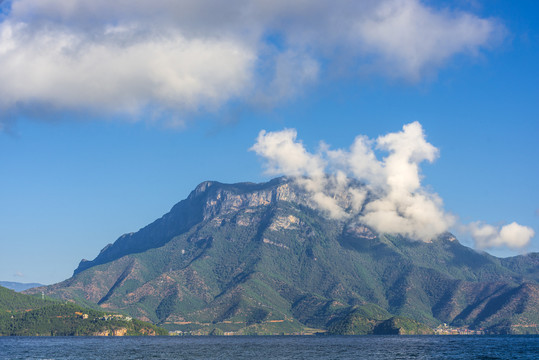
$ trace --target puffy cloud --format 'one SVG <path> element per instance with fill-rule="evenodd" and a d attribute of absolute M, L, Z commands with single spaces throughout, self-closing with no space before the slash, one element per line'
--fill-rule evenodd
<path fill-rule="evenodd" d="M 438 156 L 438 150 L 426 140 L 421 126 L 417 121 L 404 126 L 402 132 L 392 133 L 379 137 L 376 142 L 378 148 L 389 152 L 380 165 L 383 170 L 383 182 L 375 185 L 385 188 L 384 196 L 366 205 L 364 214 L 359 218 L 379 232 L 397 233 L 404 234 L 417 239 L 428 240 L 446 230 L 454 221 L 454 217 L 442 211 L 442 200 L 435 194 L 431 194 L 421 188 L 421 182 L 419 164 L 424 161 L 432 162 Z"/>
<path fill-rule="evenodd" d="M 309 153 L 300 142 L 296 142 L 296 131 L 291 129 L 278 132 L 268 133 L 264 131 L 260 132 L 256 143 L 251 149 L 267 160 L 267 168 L 271 174 L 282 174 L 298 178 L 297 182 L 309 192 L 314 206 L 327 212 L 329 216 L 338 219 L 355 217 L 375 230 L 384 233 L 401 234 L 417 239 L 427 241 L 444 231 L 453 223 L 453 217 L 442 210 L 442 202 L 437 195 L 426 192 L 420 185 L 419 162 L 435 160 L 438 150 L 426 141 L 422 127 L 417 121 L 403 127 L 402 131 L 381 136 L 374 141 L 362 136 L 358 136 L 349 150 L 331 150 L 327 145 L 323 145 L 318 153 L 314 154 Z M 388 155 L 381 160 L 377 160 L 373 147 L 386 151 Z M 367 203 L 367 191 L 376 195 Z M 366 186 L 357 185 L 358 181 Z"/>
<path fill-rule="evenodd" d="M 185 109 L 196 109 L 202 106 L 211 107 L 220 105 L 231 98 L 241 95 L 250 82 L 250 71 L 255 55 L 241 44 L 229 40 L 187 39 L 179 34 L 174 34 L 164 38 L 152 38 L 123 42 L 118 39 L 124 30 L 120 29 L 114 30 L 101 41 L 88 40 L 75 33 L 71 34 L 55 29 L 30 36 L 23 35 L 26 25 L 3 23 L 0 27 L 0 85 L 0 107 L 7 108 L 15 105 L 22 99 L 29 99 L 63 108 L 74 108 L 79 107 L 126 111 L 134 113 L 153 103 L 158 103 L 166 107 L 177 107 Z"/>
<path fill-rule="evenodd" d="M 531 238 L 535 237 L 535 232 L 529 227 L 520 225 L 515 222 L 501 227 L 501 228 L 478 222 L 474 222 L 464 227 L 472 234 L 478 249 L 486 249 L 496 247 L 506 246 L 513 249 L 523 248 L 529 244 Z"/>
<path fill-rule="evenodd" d="M 393 192 L 412 192 L 419 188 L 420 184 L 419 165 L 422 161 L 427 161 L 432 162 L 437 157 L 438 151 L 434 146 L 426 142 L 422 127 L 417 121 L 403 126 L 403 131 L 382 136 L 377 139 L 377 147 L 390 153 L 384 160 L 384 167 L 386 174 L 386 182 Z"/>
<path fill-rule="evenodd" d="M 364 45 L 365 50 L 379 55 L 385 70 L 395 76 L 403 76 L 413 79 L 419 79 L 425 72 L 440 65 L 456 53 L 474 53 L 498 32 L 502 31 L 501 27 L 491 19 L 482 19 L 471 14 L 459 12 L 438 11 L 424 6 L 417 0 L 397 0 L 384 2 L 375 10 L 371 17 L 357 23 L 355 28 Z"/>
<path fill-rule="evenodd" d="M 263 156 L 267 161 L 267 174 L 284 174 L 297 177 L 305 175 L 311 177 L 319 177 L 323 175 L 325 165 L 323 160 L 318 155 L 308 153 L 301 142 L 296 142 L 297 133 L 295 129 L 288 129 L 278 132 L 271 132 L 261 131 L 258 136 L 257 141 L 250 150 L 254 151 L 259 155 Z"/>
<path fill-rule="evenodd" d="M 357 136 L 349 150 L 341 149 L 331 150 L 329 146 L 323 143 L 317 153 L 311 153 L 306 150 L 302 143 L 296 140 L 297 134 L 295 130 L 289 129 L 278 132 L 269 132 L 261 131 L 252 150 L 265 159 L 268 172 L 273 175 L 281 174 L 294 178 L 297 184 L 307 191 L 311 205 L 335 219 L 359 221 L 380 233 L 399 234 L 418 240 L 429 241 L 447 230 L 456 223 L 456 217 L 443 209 L 443 201 L 437 194 L 429 192 L 421 185 L 420 163 L 433 162 L 438 156 L 438 149 L 427 141 L 420 123 L 414 122 L 403 126 L 402 131 L 391 133 L 373 140 L 363 136 Z M 514 222 L 499 229 L 493 226 L 473 223 L 462 227 L 476 240 L 476 247 L 483 248 L 506 246 L 512 248 L 520 248 L 526 246 L 534 235 L 533 230 Z M 380 160 L 376 155 L 374 149 L 384 151 L 387 155 Z"/>
<path fill-rule="evenodd" d="M 402 234 L 418 240 L 428 241 L 447 230 L 454 222 L 454 216 L 443 211 L 441 199 L 436 194 L 420 193 L 414 193 L 398 194 L 390 193 L 383 197 L 366 204 L 364 213 L 358 217 L 362 222 L 370 226 L 377 231 L 383 233 Z"/>
<path fill-rule="evenodd" d="M 268 105 L 293 98 L 320 80 L 323 71 L 337 64 L 348 75 L 368 65 L 387 74 L 417 81 L 426 72 L 435 71 L 454 55 L 462 53 L 473 55 L 494 42 L 502 27 L 495 20 L 480 18 L 464 11 L 435 9 L 417 0 L 337 1 L 231 0 L 226 2 L 215 0 L 119 0 L 115 1 L 93 0 L 13 0 L 2 4 L 4 11 L 0 15 L 0 108 L 5 117 L 14 115 L 13 109 L 20 109 L 39 104 L 58 111 L 87 109 L 138 115 L 150 107 L 158 111 L 180 113 L 218 108 L 232 100 Z"/>
<path fill-rule="evenodd" d="M 364 136 L 357 136 L 349 151 L 340 149 L 338 150 L 331 150 L 327 149 L 328 156 L 334 164 L 334 171 L 339 171 L 339 169 L 347 169 L 346 173 L 351 173 L 352 176 L 358 179 L 362 179 L 368 183 L 373 184 L 383 185 L 384 178 L 383 171 L 383 167 L 376 157 L 373 150 L 374 141 Z"/>

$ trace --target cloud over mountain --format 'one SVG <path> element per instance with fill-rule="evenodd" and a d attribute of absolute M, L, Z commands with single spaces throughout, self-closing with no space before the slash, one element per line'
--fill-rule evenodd
<path fill-rule="evenodd" d="M 366 224 L 378 232 L 404 235 L 418 240 L 427 241 L 444 232 L 456 224 L 456 216 L 443 210 L 443 201 L 437 194 L 427 191 L 421 184 L 422 178 L 420 164 L 426 161 L 433 162 L 438 156 L 439 150 L 427 141 L 421 123 L 415 122 L 403 126 L 401 131 L 388 134 L 373 140 L 361 135 L 356 137 L 350 149 L 331 150 L 329 146 L 322 143 L 317 153 L 309 153 L 297 138 L 296 130 L 288 129 L 278 132 L 260 132 L 256 142 L 251 149 L 265 160 L 266 172 L 273 175 L 281 174 L 295 178 L 297 183 L 308 191 L 313 205 L 336 219 L 351 219 Z M 536 233 L 530 228 L 513 222 L 500 228 L 478 222 L 458 226 L 473 237 L 477 248 L 481 249 L 505 246 L 515 249 L 525 247 Z M 384 151 L 387 155 L 379 160 L 374 150 Z M 344 203 L 340 199 L 344 197 L 350 201 Z"/>
<path fill-rule="evenodd" d="M 435 72 L 456 54 L 474 55 L 495 42 L 503 28 L 496 20 L 482 18 L 463 11 L 435 8 L 416 0 L 350 1 L 259 1 L 236 0 L 227 1 L 205 0 L 105 1 L 13 0 L 3 2 L 0 17 L 0 110 L 12 117 L 18 111 L 34 105 L 44 106 L 55 111 L 78 110 L 128 114 L 136 118 L 144 111 L 181 113 L 217 109 L 230 101 L 271 105 L 298 95 L 307 87 L 317 83 L 328 69 L 339 67 L 349 76 L 363 69 L 414 81 L 431 72 Z"/>

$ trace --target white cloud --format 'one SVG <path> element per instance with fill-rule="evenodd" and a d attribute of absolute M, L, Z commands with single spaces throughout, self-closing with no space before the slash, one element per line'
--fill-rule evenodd
<path fill-rule="evenodd" d="M 251 69 L 255 55 L 241 44 L 226 40 L 215 41 L 210 39 L 187 39 L 176 33 L 164 38 L 154 38 L 124 43 L 118 41 L 116 33 L 110 33 L 98 42 L 85 39 L 77 34 L 70 34 L 56 29 L 27 37 L 24 33 L 26 25 L 3 23 L 0 27 L 0 84 L 10 84 L 6 86 L 0 85 L 0 107 L 7 108 L 24 99 L 53 104 L 58 107 L 67 108 L 87 107 L 136 113 L 145 106 L 156 103 L 168 108 L 193 109 L 219 106 L 231 98 L 240 96 L 250 83 Z"/>
<path fill-rule="evenodd" d="M 296 130 L 287 130 L 271 133 L 261 132 L 252 150 L 267 160 L 267 168 L 271 174 L 282 174 L 293 177 L 298 177 L 297 182 L 309 192 L 314 206 L 328 213 L 331 218 L 341 219 L 355 217 L 375 230 L 383 233 L 402 234 L 413 238 L 427 241 L 444 231 L 453 223 L 453 217 L 442 210 L 442 201 L 434 194 L 430 194 L 420 187 L 419 163 L 426 160 L 433 161 L 437 155 L 437 149 L 426 141 L 421 125 L 416 122 L 404 126 L 402 131 L 379 137 L 375 142 L 363 136 L 358 136 L 349 150 L 330 150 L 327 145 L 323 145 L 318 153 L 310 154 L 301 143 L 296 141 Z M 385 151 L 389 154 L 380 161 L 375 157 L 373 146 Z M 368 185 L 366 188 L 350 184 L 351 177 Z M 365 204 L 368 189 L 371 193 L 376 194 L 376 198 Z"/>
<path fill-rule="evenodd" d="M 471 233 L 475 241 L 477 248 L 482 249 L 505 246 L 512 249 L 522 248 L 528 245 L 531 238 L 535 237 L 535 232 L 529 227 L 520 225 L 515 222 L 501 227 L 501 228 L 477 222 L 466 225 L 467 230 Z"/>
<path fill-rule="evenodd" d="M 424 73 L 439 66 L 456 53 L 467 53 L 474 54 L 482 46 L 488 43 L 502 28 L 492 19 L 482 19 L 469 13 L 440 11 L 425 6 L 418 0 L 396 0 L 382 2 L 368 19 L 357 22 L 355 29 L 367 52 L 371 52 L 380 56 L 384 71 L 396 76 L 402 76 L 415 80 L 419 79 Z"/>
<path fill-rule="evenodd" d="M 443 209 L 443 201 L 437 194 L 429 192 L 421 185 L 421 178 L 420 164 L 426 161 L 433 162 L 438 156 L 438 149 L 427 142 L 421 124 L 414 122 L 403 126 L 402 131 L 391 133 L 373 140 L 358 135 L 349 150 L 342 149 L 332 150 L 324 142 L 317 153 L 310 153 L 297 138 L 296 130 L 289 129 L 278 132 L 269 132 L 261 131 L 255 144 L 251 149 L 266 160 L 267 172 L 273 175 L 280 174 L 294 178 L 297 184 L 306 190 L 311 205 L 326 213 L 331 218 L 342 220 L 350 219 L 358 221 L 380 233 L 399 234 L 418 240 L 429 241 L 447 230 L 456 223 L 456 217 Z M 532 229 L 513 222 L 498 229 L 493 226 L 473 223 L 462 227 L 476 240 L 476 247 L 483 248 L 506 246 L 512 248 L 521 248 L 527 245 L 534 234 Z M 374 152 L 375 148 L 388 153 L 384 158 L 378 159 Z"/>
<path fill-rule="evenodd" d="M 360 218 L 363 222 L 380 232 L 398 233 L 422 240 L 428 240 L 445 231 L 454 223 L 454 217 L 443 212 L 441 199 L 435 194 L 431 194 L 421 188 L 421 180 L 419 164 L 424 161 L 433 162 L 438 155 L 438 150 L 426 140 L 421 126 L 417 121 L 404 126 L 401 132 L 387 134 L 376 139 L 377 148 L 390 152 L 379 165 L 382 169 L 383 181 L 376 185 L 385 189 L 384 196 L 366 205 L 364 213 Z"/>
<path fill-rule="evenodd" d="M 300 177 L 301 176 L 318 177 L 323 176 L 325 166 L 324 162 L 319 156 L 308 153 L 301 142 L 296 142 L 297 133 L 295 129 L 289 129 L 278 132 L 271 132 L 261 131 L 258 136 L 257 141 L 250 150 L 254 151 L 259 155 L 263 156 L 267 161 L 267 168 L 266 172 L 273 175 L 278 174 L 286 174 L 290 176 Z"/>
<path fill-rule="evenodd" d="M 369 64 L 386 74 L 416 80 L 427 72 L 435 71 L 454 55 L 464 53 L 473 55 L 492 44 L 501 27 L 496 21 L 478 17 L 462 11 L 435 9 L 417 0 L 339 1 L 230 0 L 225 2 L 216 0 L 120 0 L 116 1 L 92 0 L 13 0 L 9 11 L 0 17 L 0 105 L 3 114 L 11 114 L 10 110 L 40 104 L 59 111 L 87 109 L 138 114 L 148 107 L 155 107 L 157 112 L 186 112 L 218 108 L 232 100 L 271 105 L 300 95 L 305 87 L 314 86 L 332 64 L 348 64 L 343 71 L 348 75 Z"/>
<path fill-rule="evenodd" d="M 359 216 L 360 221 L 368 225 L 377 231 L 382 233 L 401 234 L 419 240 L 428 241 L 447 230 L 454 222 L 454 216 L 445 212 L 442 207 L 442 202 L 438 195 L 418 192 L 419 193 L 404 193 L 398 194 L 390 193 L 381 198 L 368 203 L 365 207 L 364 214 Z"/>
<path fill-rule="evenodd" d="M 433 162 L 438 154 L 438 150 L 428 142 L 426 142 L 422 127 L 417 121 L 403 126 L 402 132 L 388 134 L 377 139 L 377 147 L 390 153 L 384 160 L 384 167 L 386 174 L 386 182 L 392 192 L 412 192 L 418 189 L 420 185 L 419 163 L 426 161 Z"/>
<path fill-rule="evenodd" d="M 375 144 L 373 140 L 369 139 L 365 136 L 357 136 L 349 151 L 340 149 L 338 150 L 330 150 L 328 146 L 327 152 L 328 156 L 335 165 L 333 170 L 337 171 L 342 168 L 347 169 L 346 173 L 350 173 L 351 176 L 374 185 L 382 186 L 384 180 L 383 167 L 379 160 L 376 157 L 373 150 Z"/>

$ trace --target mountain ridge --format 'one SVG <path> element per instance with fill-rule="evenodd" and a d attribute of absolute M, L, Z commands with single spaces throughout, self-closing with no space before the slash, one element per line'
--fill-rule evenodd
<path fill-rule="evenodd" d="M 306 328 L 326 329 L 334 322 L 344 318 L 357 306 L 375 304 L 391 314 L 434 326 L 445 323 L 474 328 L 488 327 L 509 333 L 537 327 L 539 303 L 537 254 L 501 259 L 465 247 L 449 232 L 427 242 L 415 241 L 398 235 L 380 234 L 352 219 L 342 220 L 331 219 L 311 204 L 308 193 L 292 179 L 278 178 L 266 183 L 222 184 L 218 182 L 203 182 L 164 216 L 135 233 L 123 235 L 112 245 L 106 246 L 94 260 L 81 263 L 71 278 L 61 283 L 29 291 L 42 291 L 56 297 L 97 304 L 101 307 L 120 310 L 171 329 L 197 333 L 216 331 L 239 333 L 294 333 Z"/>
<path fill-rule="evenodd" d="M 226 184 L 216 181 L 205 181 L 201 183 L 189 194 L 187 198 L 174 205 L 170 211 L 162 217 L 142 228 L 138 232 L 125 234 L 119 237 L 114 244 L 109 244 L 103 248 L 95 259 L 90 261 L 83 259 L 75 270 L 74 275 L 90 267 L 103 263 L 130 253 L 141 252 L 161 245 L 168 240 L 175 236 L 180 234 L 196 223 L 202 220 L 200 216 L 192 218 L 190 214 L 193 210 L 201 212 L 203 204 L 198 201 L 200 194 L 204 193 L 212 186 L 216 186 L 231 190 L 236 191 L 242 188 L 252 190 L 262 189 L 268 186 L 284 181 L 285 177 L 273 179 L 269 182 L 260 184 L 248 182 L 233 184 Z M 150 243 L 146 242 L 139 242 L 137 234 L 143 237 L 154 228 L 160 226 L 164 226 L 167 228 L 166 232 L 160 234 L 158 240 Z M 173 219 L 187 217 L 187 221 L 178 223 Z M 124 247 L 127 242 L 130 243 L 128 248 Z"/>
<path fill-rule="evenodd" d="M 44 284 L 36 283 L 26 283 L 7 281 L 0 281 L 0 286 L 13 290 L 17 292 L 21 292 L 25 290 L 27 290 L 31 288 L 45 286 Z"/>

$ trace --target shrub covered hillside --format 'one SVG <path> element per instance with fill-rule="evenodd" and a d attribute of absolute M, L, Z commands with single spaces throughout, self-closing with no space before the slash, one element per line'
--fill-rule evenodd
<path fill-rule="evenodd" d="M 73 303 L 63 303 L 17 293 L 6 288 L 0 287 L 0 336 L 11 336 L 15 335 L 26 336 L 71 336 L 75 335 L 110 336 L 139 335 L 167 335 L 167 331 L 150 324 L 118 314 L 110 314 L 100 311 L 84 308 Z"/>

